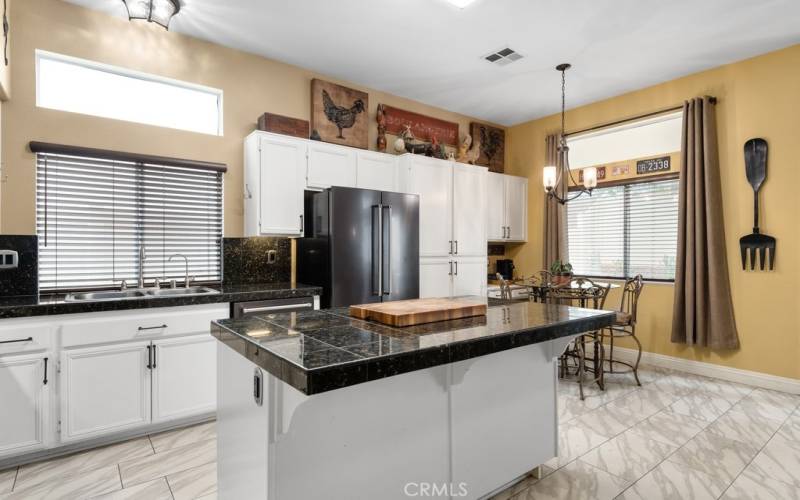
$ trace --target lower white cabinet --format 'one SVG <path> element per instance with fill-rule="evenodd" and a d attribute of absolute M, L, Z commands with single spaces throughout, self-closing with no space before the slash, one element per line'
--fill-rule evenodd
<path fill-rule="evenodd" d="M 161 422 L 207 412 L 213 412 L 216 407 L 216 340 L 208 334 L 194 336 L 153 341 L 152 385 L 153 422 Z"/>
<path fill-rule="evenodd" d="M 141 341 L 108 346 L 68 349 L 61 353 L 61 440 L 67 442 L 125 430 L 147 424 L 151 421 L 150 341 Z"/>
<path fill-rule="evenodd" d="M 466 257 L 462 258 L 444 257 L 442 258 L 421 258 L 420 263 L 420 298 L 427 298 L 471 295 L 482 296 L 486 295 L 486 272 L 487 264 L 486 259 L 481 257 L 471 258 Z"/>
<path fill-rule="evenodd" d="M 454 260 L 453 291 L 454 296 L 472 295 L 481 296 L 486 296 L 487 274 L 487 266 L 486 259 L 480 258 L 460 258 Z"/>
<path fill-rule="evenodd" d="M 452 259 L 446 258 L 424 258 L 420 260 L 419 274 L 420 272 L 420 298 L 450 297 L 452 288 Z"/>
<path fill-rule="evenodd" d="M 8 455 L 37 450 L 45 445 L 45 431 L 48 420 L 49 409 L 48 398 L 49 390 L 52 384 L 48 376 L 51 365 L 47 352 L 42 354 L 28 354 L 0 357 L 0 457 Z"/>

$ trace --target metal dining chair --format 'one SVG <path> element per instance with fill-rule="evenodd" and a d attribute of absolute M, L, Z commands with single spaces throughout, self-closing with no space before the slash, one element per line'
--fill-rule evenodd
<path fill-rule="evenodd" d="M 560 373 L 563 378 L 568 374 L 571 359 L 577 363 L 577 371 L 580 395 L 581 400 L 585 399 L 584 388 L 585 383 L 597 383 L 601 390 L 604 390 L 604 356 L 605 352 L 600 331 L 594 331 L 585 333 L 575 338 L 565 351 L 560 358 Z M 570 283 L 555 287 L 549 291 L 548 298 L 552 303 L 574 305 L 596 309 L 603 309 L 611 285 L 601 286 L 596 284 L 588 278 L 574 278 Z M 587 360 L 586 355 L 587 345 L 593 350 L 593 357 Z M 584 380 L 586 372 L 591 372 L 594 377 L 590 380 Z M 591 362 L 591 367 L 587 366 L 587 361 Z"/>
<path fill-rule="evenodd" d="M 636 336 L 636 329 L 638 306 L 638 301 L 644 285 L 642 276 L 638 275 L 633 278 L 627 279 L 623 288 L 620 308 L 616 312 L 616 316 L 612 326 L 603 330 L 601 334 L 602 341 L 609 343 L 609 357 L 605 361 L 608 367 L 603 369 L 605 373 L 625 373 L 632 372 L 638 386 L 641 386 L 638 374 L 638 368 L 642 355 L 642 344 Z M 629 337 L 636 343 L 638 352 L 636 361 L 632 363 L 621 360 L 614 359 L 614 339 Z M 615 365 L 622 365 L 628 368 L 621 371 L 615 371 Z"/>

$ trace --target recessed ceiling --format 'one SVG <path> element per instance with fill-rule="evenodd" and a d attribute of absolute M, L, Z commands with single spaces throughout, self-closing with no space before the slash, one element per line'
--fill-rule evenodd
<path fill-rule="evenodd" d="M 462 10 L 443 0 L 227 0 L 182 0 L 182 11 L 173 19 L 170 30 L 310 69 L 320 73 L 504 125 L 510 125 L 558 112 L 560 104 L 560 74 L 553 69 L 558 63 L 569 62 L 574 66 L 567 74 L 567 106 L 571 108 L 742 59 L 800 43 L 800 0 L 478 0 Z M 67 0 L 73 3 L 125 17 L 125 8 L 121 0 Z M 504 66 L 488 63 L 483 57 L 503 47 L 511 47 L 525 58 Z"/>

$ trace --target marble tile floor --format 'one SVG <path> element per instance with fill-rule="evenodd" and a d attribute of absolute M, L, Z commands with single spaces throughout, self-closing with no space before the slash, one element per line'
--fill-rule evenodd
<path fill-rule="evenodd" d="M 567 379 L 559 384 L 560 455 L 543 466 L 542 479 L 529 478 L 494 496 L 492 500 L 587 499 L 653 500 L 664 499 L 800 499 L 800 397 L 664 369 L 641 368 L 642 387 L 637 387 L 630 375 L 610 375 L 605 392 L 589 387 L 585 401 L 580 401 L 576 383 Z M 216 499 L 216 434 L 214 422 L 158 434 L 0 472 L 0 499 L 175 499 Z"/>

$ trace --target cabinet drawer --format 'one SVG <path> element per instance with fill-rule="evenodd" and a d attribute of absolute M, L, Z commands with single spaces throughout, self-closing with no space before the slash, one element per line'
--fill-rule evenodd
<path fill-rule="evenodd" d="M 51 344 L 51 338 L 52 324 L 39 321 L 32 321 L 27 318 L 21 318 L 0 321 L 0 355 L 23 353 L 47 350 Z"/>
<path fill-rule="evenodd" d="M 210 321 L 229 317 L 229 303 L 158 309 L 87 314 L 62 322 L 62 343 L 63 347 L 157 338 L 210 332 Z"/>

